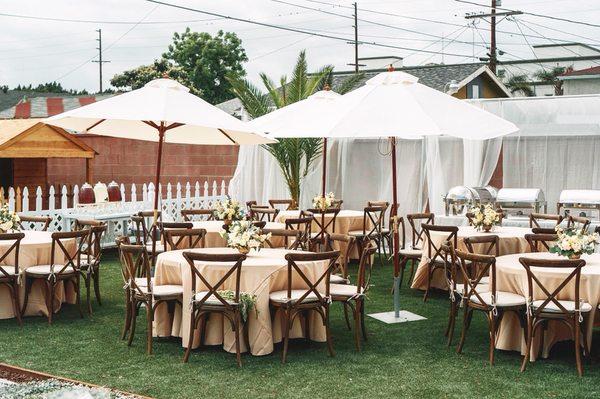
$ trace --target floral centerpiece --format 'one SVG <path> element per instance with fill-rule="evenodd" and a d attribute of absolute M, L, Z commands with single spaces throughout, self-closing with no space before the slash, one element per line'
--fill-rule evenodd
<path fill-rule="evenodd" d="M 216 219 L 224 221 L 225 225 L 230 224 L 234 221 L 239 220 L 243 220 L 246 216 L 244 211 L 238 201 L 232 200 L 229 196 L 225 200 L 219 201 L 215 204 L 214 215 Z"/>
<path fill-rule="evenodd" d="M 573 259 L 579 259 L 582 254 L 591 254 L 595 252 L 595 247 L 600 241 L 599 235 L 596 233 L 591 234 L 587 233 L 582 230 L 572 229 L 568 229 L 564 230 L 558 226 L 556 230 L 558 238 L 557 243 L 548 250 L 553 253 Z"/>
<path fill-rule="evenodd" d="M 471 208 L 470 212 L 472 215 L 470 219 L 470 224 L 478 231 L 485 230 L 483 231 L 489 232 L 492 228 L 494 226 L 499 224 L 501 218 L 500 212 L 496 211 L 490 203 L 485 205 L 477 206 Z"/>
<path fill-rule="evenodd" d="M 320 195 L 318 195 L 314 197 L 312 202 L 313 208 L 325 211 L 333 205 L 335 201 L 335 196 L 333 192 L 330 192 L 324 196 Z"/>
<path fill-rule="evenodd" d="M 223 229 L 220 233 L 221 237 L 225 239 L 227 242 L 228 247 L 235 248 L 241 253 L 247 254 L 252 249 L 260 250 L 264 246 L 265 242 L 271 238 L 271 233 L 266 234 L 262 234 L 261 229 L 254 225 L 249 221 L 242 220 L 240 221 L 234 221 L 230 226 L 228 230 Z"/>
<path fill-rule="evenodd" d="M 9 231 L 10 230 L 17 229 L 19 224 L 20 219 L 17 214 L 9 210 L 8 204 L 4 204 L 0 209 L 0 233 Z"/>

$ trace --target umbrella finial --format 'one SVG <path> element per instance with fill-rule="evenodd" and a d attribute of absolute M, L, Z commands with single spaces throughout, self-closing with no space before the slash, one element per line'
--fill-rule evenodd
<path fill-rule="evenodd" d="M 328 91 L 332 90 L 331 89 L 330 85 L 327 83 L 326 82 L 323 88 L 323 90 Z"/>
<path fill-rule="evenodd" d="M 170 78 L 167 72 L 166 71 L 162 74 L 162 78 L 167 79 L 169 79 Z"/>
<path fill-rule="evenodd" d="M 387 69 L 388 72 L 392 72 L 396 70 L 395 69 L 393 65 L 391 64 L 390 63 Z"/>

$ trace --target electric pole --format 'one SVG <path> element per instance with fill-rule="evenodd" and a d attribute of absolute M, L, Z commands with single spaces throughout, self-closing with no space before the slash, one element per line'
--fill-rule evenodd
<path fill-rule="evenodd" d="M 111 61 L 103 60 L 102 55 L 102 30 L 97 28 L 96 32 L 98 32 L 98 39 L 95 39 L 98 41 L 98 45 L 97 50 L 99 51 L 99 55 L 98 60 L 91 61 L 99 64 L 99 93 L 103 93 L 103 63 L 107 63 Z"/>
<path fill-rule="evenodd" d="M 350 63 L 346 65 L 354 66 L 355 73 L 359 73 L 359 66 L 365 66 L 360 64 L 359 65 L 359 60 L 358 55 L 359 57 L 358 47 L 359 43 L 358 36 L 358 17 L 357 13 L 358 11 L 357 4 L 356 1 L 353 5 L 354 9 L 354 15 L 353 13 L 354 21 L 354 42 L 347 42 L 354 45 L 354 63 Z"/>

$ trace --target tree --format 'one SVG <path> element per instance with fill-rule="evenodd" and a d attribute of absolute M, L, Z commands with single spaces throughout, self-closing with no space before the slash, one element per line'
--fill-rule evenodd
<path fill-rule="evenodd" d="M 541 81 L 553 85 L 555 94 L 557 96 L 563 95 L 564 92 L 563 87 L 563 81 L 557 78 L 561 75 L 568 71 L 572 70 L 572 67 L 556 66 L 550 69 L 543 69 L 536 72 L 534 76 Z"/>
<path fill-rule="evenodd" d="M 30 85 L 19 85 L 13 89 L 19 91 L 33 92 L 46 93 L 63 93 L 75 95 L 85 95 L 89 94 L 86 90 L 82 90 L 64 89 L 60 83 L 53 81 L 54 82 L 43 83 L 36 86 Z"/>
<path fill-rule="evenodd" d="M 211 104 L 216 104 L 232 98 L 231 88 L 226 76 L 244 77 L 245 73 L 242 63 L 248 60 L 240 40 L 235 33 L 219 31 L 214 37 L 205 32 L 193 32 L 188 28 L 182 33 L 174 33 L 173 42 L 161 58 L 149 65 L 145 65 L 116 75 L 111 80 L 111 84 L 117 88 L 136 89 L 141 87 L 152 80 L 166 75 L 190 88 L 191 92 L 200 96 Z"/>
<path fill-rule="evenodd" d="M 534 96 L 534 92 L 531 85 L 530 81 L 527 75 L 523 74 L 521 75 L 513 75 L 506 83 L 507 88 L 510 90 L 511 94 L 516 94 L 514 93 L 520 92 L 527 97 Z"/>
<path fill-rule="evenodd" d="M 284 74 L 279 80 L 279 88 L 264 72 L 259 75 L 266 90 L 266 94 L 246 79 L 228 75 L 228 80 L 232 87 L 232 91 L 240 100 L 246 111 L 251 117 L 256 118 L 277 109 L 304 99 L 331 83 L 333 67 L 329 65 L 320 68 L 317 72 L 309 74 L 305 51 L 302 51 L 299 55 L 290 81 Z M 318 138 L 286 138 L 279 139 L 278 143 L 263 146 L 277 161 L 282 172 L 292 198 L 298 203 L 300 196 L 301 183 L 308 173 L 311 166 L 321 153 L 322 147 L 322 140 Z M 338 93 L 343 94 L 355 87 L 362 78 L 362 73 L 350 77 L 337 87 Z"/>

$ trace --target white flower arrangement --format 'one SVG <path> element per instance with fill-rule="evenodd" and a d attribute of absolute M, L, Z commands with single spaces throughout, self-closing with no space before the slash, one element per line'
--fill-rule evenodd
<path fill-rule="evenodd" d="M 472 214 L 472 218 L 470 220 L 471 225 L 478 231 L 484 230 L 488 231 L 494 226 L 500 223 L 500 213 L 494 209 L 494 208 L 490 203 L 485 205 L 477 206 L 470 208 L 470 213 Z"/>
<path fill-rule="evenodd" d="M 221 201 L 218 201 L 215 205 L 214 215 L 216 219 L 226 221 L 230 221 L 241 220 L 245 218 L 245 213 L 238 201 L 233 200 L 229 197 Z"/>
<path fill-rule="evenodd" d="M 19 216 L 15 213 L 9 210 L 8 204 L 4 204 L 0 209 L 0 231 L 6 232 L 10 230 L 18 228 L 18 225 L 20 220 Z"/>
<path fill-rule="evenodd" d="M 265 242 L 271 238 L 271 233 L 266 234 L 262 234 L 262 231 L 250 221 L 240 220 L 242 221 L 235 221 L 229 226 L 228 230 L 222 229 L 219 235 L 226 240 L 228 247 L 235 248 L 242 253 L 246 253 L 253 249 L 259 250 L 264 246 Z"/>
<path fill-rule="evenodd" d="M 584 230 L 570 229 L 564 230 L 557 226 L 556 229 L 558 239 L 555 245 L 550 248 L 550 252 L 571 258 L 577 258 L 583 254 L 590 254 L 594 253 L 596 245 L 600 243 L 600 236 L 596 233 L 590 234 L 583 231 Z"/>
<path fill-rule="evenodd" d="M 322 195 L 318 195 L 313 198 L 312 202 L 313 208 L 322 210 L 326 210 L 332 206 L 335 201 L 335 196 L 333 192 L 330 192 L 323 197 Z"/>

